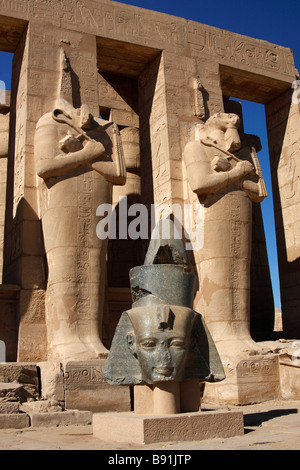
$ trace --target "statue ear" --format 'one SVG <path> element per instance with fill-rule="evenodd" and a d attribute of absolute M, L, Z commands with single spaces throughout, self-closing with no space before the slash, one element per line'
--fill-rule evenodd
<path fill-rule="evenodd" d="M 133 333 L 128 333 L 127 336 L 127 344 L 129 349 L 134 356 L 137 357 L 136 351 L 136 347 L 135 338 Z"/>
<path fill-rule="evenodd" d="M 64 110 L 59 108 L 55 108 L 52 113 L 52 118 L 56 121 L 62 123 L 67 123 L 71 120 L 71 116 L 65 111 Z"/>

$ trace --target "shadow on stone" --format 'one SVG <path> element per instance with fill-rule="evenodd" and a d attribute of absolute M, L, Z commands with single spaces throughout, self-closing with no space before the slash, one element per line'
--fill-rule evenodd
<path fill-rule="evenodd" d="M 290 409 L 282 409 L 272 410 L 265 412 L 254 413 L 244 414 L 244 425 L 245 427 L 250 426 L 250 427 L 255 426 L 259 426 L 264 422 L 268 421 L 272 419 L 291 414 L 295 414 L 299 412 L 298 411 L 297 409 L 292 408 Z"/>

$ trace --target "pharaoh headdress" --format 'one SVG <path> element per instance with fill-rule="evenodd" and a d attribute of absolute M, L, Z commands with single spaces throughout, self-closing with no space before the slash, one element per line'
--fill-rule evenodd
<path fill-rule="evenodd" d="M 193 303 L 196 277 L 191 271 L 189 262 L 183 242 L 170 219 L 166 219 L 159 222 L 153 232 L 144 265 L 133 268 L 129 273 L 133 303 L 131 310 L 123 312 L 115 333 L 109 355 L 104 368 L 103 378 L 111 384 L 121 385 L 138 384 L 143 383 L 142 372 L 138 359 L 132 353 L 128 345 L 128 339 L 139 323 L 139 330 L 143 322 L 155 324 L 157 329 L 162 328 L 172 329 L 177 320 L 176 316 L 172 315 L 172 306 L 182 307 L 181 324 L 186 324 L 189 329 L 190 339 L 189 348 L 185 365 L 182 375 L 178 381 L 194 378 L 204 381 L 214 382 L 223 380 L 225 377 L 223 367 L 213 341 L 201 315 L 193 310 Z M 171 233 L 167 238 L 166 235 L 170 229 Z"/>

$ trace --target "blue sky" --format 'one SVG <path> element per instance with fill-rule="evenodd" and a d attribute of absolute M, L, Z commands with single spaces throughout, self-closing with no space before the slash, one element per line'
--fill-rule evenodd
<path fill-rule="evenodd" d="M 300 0 L 226 0 L 199 1 L 191 0 L 131 0 L 119 2 L 173 15 L 260 39 L 291 48 L 294 54 L 295 65 L 300 71 L 300 42 L 299 38 Z M 268 161 L 268 147 L 265 124 L 264 106 L 257 104 L 243 102 L 245 132 L 258 135 L 261 139 L 263 150 L 258 154 L 266 184 L 269 196 L 262 204 L 262 207 L 274 296 L 275 306 L 280 307 L 280 300 L 275 231 L 273 213 L 272 193 L 270 179 L 270 173 Z M 0 53 L 0 80 L 4 81 L 8 90 L 10 87 L 12 54 Z"/>

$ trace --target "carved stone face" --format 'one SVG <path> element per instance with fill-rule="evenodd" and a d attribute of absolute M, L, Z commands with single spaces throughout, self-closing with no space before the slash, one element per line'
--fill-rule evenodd
<path fill-rule="evenodd" d="M 217 113 L 208 119 L 206 123 L 203 128 L 202 132 L 205 137 L 209 137 L 210 139 L 215 141 L 219 146 L 230 152 L 233 152 L 239 150 L 241 146 L 240 135 L 239 137 L 238 129 L 240 122 L 239 117 L 232 113 Z"/>
<path fill-rule="evenodd" d="M 81 128 L 85 129 L 89 127 L 92 117 L 89 107 L 87 105 L 83 104 L 80 108 L 74 109 L 71 113 L 71 115 L 73 119 L 75 124 L 80 128 Z"/>
<path fill-rule="evenodd" d="M 163 305 L 147 307 L 147 311 L 142 315 L 141 309 L 133 309 L 130 314 L 130 318 L 135 330 L 127 336 L 128 345 L 132 353 L 137 357 L 142 373 L 142 379 L 147 383 L 154 383 L 164 381 L 180 381 L 184 369 L 189 348 L 191 332 L 195 314 L 191 309 L 183 307 Z"/>

